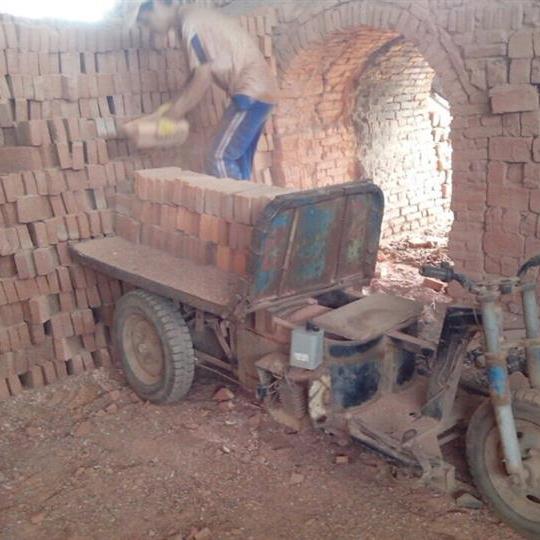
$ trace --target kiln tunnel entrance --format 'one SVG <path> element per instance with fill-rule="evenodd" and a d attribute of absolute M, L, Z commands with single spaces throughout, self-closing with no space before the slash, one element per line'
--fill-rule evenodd
<path fill-rule="evenodd" d="M 371 179 L 384 190 L 386 204 L 383 239 L 393 239 L 405 233 L 421 237 L 436 230 L 442 238 L 447 237 L 452 221 L 450 208 L 451 176 L 450 109 L 434 71 L 414 45 L 395 33 L 357 26 L 353 31 L 337 32 L 319 43 L 311 44 L 295 56 L 282 74 L 282 96 L 274 119 L 276 139 L 273 174 L 278 184 L 302 189 L 344 182 L 362 177 Z"/>

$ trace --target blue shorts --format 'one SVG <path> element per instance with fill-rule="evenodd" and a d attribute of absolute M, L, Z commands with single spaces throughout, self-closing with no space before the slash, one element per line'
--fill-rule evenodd
<path fill-rule="evenodd" d="M 240 180 L 249 180 L 257 144 L 269 114 L 273 108 L 272 104 L 261 102 L 244 95 L 234 95 L 223 116 L 221 123 L 211 141 L 209 152 L 206 161 L 206 173 L 218 177 L 227 177 Z"/>

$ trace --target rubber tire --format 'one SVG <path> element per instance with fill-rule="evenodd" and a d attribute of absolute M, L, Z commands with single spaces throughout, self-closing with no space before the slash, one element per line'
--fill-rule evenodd
<path fill-rule="evenodd" d="M 528 538 L 540 538 L 540 520 L 532 521 L 524 518 L 512 510 L 498 494 L 491 481 L 485 467 L 484 456 L 484 444 L 489 432 L 496 424 L 495 418 L 491 402 L 488 398 L 475 412 L 471 418 L 468 428 L 466 438 L 467 460 L 475 483 L 483 497 L 495 513 L 508 525 Z M 516 418 L 540 420 L 540 391 L 526 388 L 513 392 L 513 410 Z"/>
<path fill-rule="evenodd" d="M 178 310 L 171 301 L 163 297 L 141 290 L 133 290 L 121 297 L 116 305 L 113 321 L 113 333 L 115 346 L 119 354 L 124 372 L 131 387 L 142 399 L 158 404 L 167 404 L 174 403 L 182 399 L 190 389 L 194 377 L 195 361 L 192 342 L 186 323 Z M 122 331 L 125 320 L 133 313 L 140 315 L 149 321 L 155 328 L 160 339 L 164 354 L 164 370 L 162 378 L 157 384 L 150 386 L 139 380 L 133 372 L 127 360 L 122 341 Z"/>

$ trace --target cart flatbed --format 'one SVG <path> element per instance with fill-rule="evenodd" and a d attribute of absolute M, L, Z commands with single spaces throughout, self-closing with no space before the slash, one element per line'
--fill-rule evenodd
<path fill-rule="evenodd" d="M 75 261 L 114 278 L 127 282 L 138 287 L 217 315 L 222 315 L 234 307 L 241 291 L 242 281 L 238 276 L 223 271 L 213 266 L 203 266 L 186 259 L 174 257 L 164 252 L 144 245 L 134 244 L 120 237 L 114 236 L 80 242 L 71 246 L 71 255 Z"/>

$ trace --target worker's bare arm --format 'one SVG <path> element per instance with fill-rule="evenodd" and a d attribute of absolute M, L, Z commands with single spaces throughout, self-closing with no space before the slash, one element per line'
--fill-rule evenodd
<path fill-rule="evenodd" d="M 201 101 L 212 83 L 212 74 L 210 64 L 202 64 L 194 70 L 190 79 L 180 95 L 174 99 L 171 106 L 164 115 L 165 117 L 176 120 L 181 119 Z"/>

